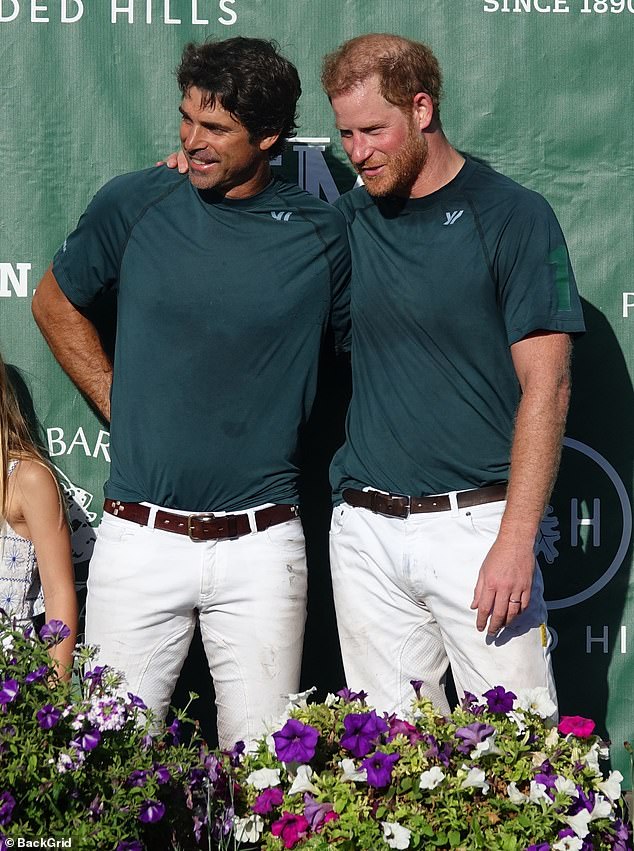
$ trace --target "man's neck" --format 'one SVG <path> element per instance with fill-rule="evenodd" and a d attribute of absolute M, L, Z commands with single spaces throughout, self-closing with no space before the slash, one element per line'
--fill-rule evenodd
<path fill-rule="evenodd" d="M 424 166 L 411 188 L 409 198 L 419 198 L 432 194 L 453 180 L 463 167 L 465 161 L 464 157 L 450 145 L 442 131 L 437 131 L 429 141 L 428 156 Z"/>

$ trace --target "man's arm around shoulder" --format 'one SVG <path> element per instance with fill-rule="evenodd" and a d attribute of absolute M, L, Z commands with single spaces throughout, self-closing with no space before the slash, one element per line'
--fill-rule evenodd
<path fill-rule="evenodd" d="M 79 389 L 89 400 L 106 421 L 110 422 L 110 392 L 112 381 L 112 365 L 103 348 L 96 327 L 69 301 L 59 285 L 50 266 L 39 283 L 33 298 L 32 307 L 33 316 L 52 352 L 62 367 Z"/>

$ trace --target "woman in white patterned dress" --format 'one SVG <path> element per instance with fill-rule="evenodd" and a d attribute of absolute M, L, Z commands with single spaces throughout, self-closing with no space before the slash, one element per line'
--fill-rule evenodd
<path fill-rule="evenodd" d="M 0 608 L 24 626 L 44 611 L 47 620 L 58 619 L 69 627 L 70 635 L 60 644 L 51 649 L 51 655 L 56 661 L 61 674 L 71 663 L 77 628 L 77 608 L 69 531 L 57 482 L 52 471 L 31 437 L 8 380 L 4 363 L 0 357 Z"/>

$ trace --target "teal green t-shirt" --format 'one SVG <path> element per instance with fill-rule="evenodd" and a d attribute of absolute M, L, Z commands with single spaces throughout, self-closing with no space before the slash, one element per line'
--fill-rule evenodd
<path fill-rule="evenodd" d="M 575 333 L 584 329 L 581 307 L 562 231 L 548 203 L 540 196 L 487 167 L 468 159 L 455 179 L 435 193 L 418 199 L 374 199 L 362 188 L 351 190 L 336 203 L 347 219 L 353 270 L 351 288 L 353 392 L 346 425 L 346 441 L 333 460 L 331 480 L 336 501 L 345 487 L 369 487 L 402 494 L 425 495 L 472 488 L 507 479 L 514 418 L 520 396 L 509 347 L 535 330 L 548 330 Z"/>
<path fill-rule="evenodd" d="M 298 432 L 310 412 L 315 393 L 320 348 L 330 322 L 339 348 L 348 348 L 350 258 L 344 217 L 337 210 L 295 186 L 276 180 L 256 196 L 235 201 L 195 189 L 186 178 L 163 167 L 117 177 L 99 191 L 56 256 L 52 271 L 70 302 L 82 308 L 113 287 L 117 292 L 117 329 L 111 407 L 111 471 L 104 491 L 109 498 L 145 502 L 190 511 L 239 510 L 267 502 L 288 503 L 297 502 Z"/>

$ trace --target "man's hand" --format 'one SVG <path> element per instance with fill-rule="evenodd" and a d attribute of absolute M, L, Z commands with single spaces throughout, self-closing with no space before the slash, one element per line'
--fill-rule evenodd
<path fill-rule="evenodd" d="M 535 562 L 533 546 L 520 547 L 515 544 L 505 544 L 498 539 L 490 550 L 481 567 L 475 589 L 471 608 L 478 610 L 476 625 L 478 631 L 483 632 L 488 622 L 488 635 L 494 635 L 507 625 L 529 605 Z"/>
<path fill-rule="evenodd" d="M 180 174 L 185 174 L 189 171 L 187 160 L 182 150 L 169 154 L 165 161 L 160 161 L 155 164 L 158 166 L 164 165 L 172 169 L 177 168 Z"/>

